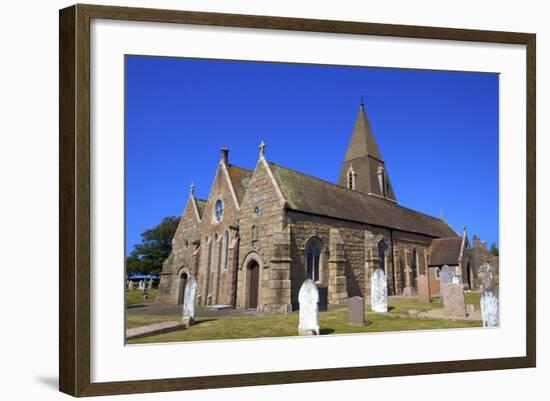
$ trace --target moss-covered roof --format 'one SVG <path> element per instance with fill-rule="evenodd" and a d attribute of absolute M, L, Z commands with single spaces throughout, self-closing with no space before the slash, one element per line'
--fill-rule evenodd
<path fill-rule="evenodd" d="M 228 168 L 229 176 L 239 203 L 239 205 L 241 204 L 253 174 L 253 171 L 249 170 L 233 165 L 229 165 Z"/>
<path fill-rule="evenodd" d="M 440 219 L 400 206 L 393 202 L 375 196 L 362 193 L 283 167 L 273 163 L 268 163 L 287 203 L 287 207 L 293 210 L 312 214 L 379 226 L 437 237 L 456 237 L 457 235 L 447 223 Z"/>
<path fill-rule="evenodd" d="M 202 218 L 204 209 L 206 205 L 207 201 L 207 200 L 196 198 L 195 198 L 198 211 L 200 218 Z"/>
<path fill-rule="evenodd" d="M 458 265 L 462 244 L 462 237 L 452 237 L 450 238 L 440 238 L 432 240 L 429 266 Z"/>

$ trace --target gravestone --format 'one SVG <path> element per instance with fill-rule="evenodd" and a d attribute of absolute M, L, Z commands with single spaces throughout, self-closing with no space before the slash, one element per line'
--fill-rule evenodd
<path fill-rule="evenodd" d="M 134 283 L 131 279 L 128 284 L 128 289 L 129 291 L 133 291 L 134 289 Z"/>
<path fill-rule="evenodd" d="M 152 289 L 153 285 L 153 279 L 149 279 L 147 282 L 147 289 L 150 290 Z"/>
<path fill-rule="evenodd" d="M 299 318 L 298 335 L 319 335 L 318 309 L 319 295 L 317 287 L 311 279 L 305 280 L 300 289 L 298 298 L 299 304 Z"/>
<path fill-rule="evenodd" d="M 364 325 L 365 321 L 364 315 L 365 311 L 364 306 L 364 298 L 357 296 L 355 296 L 348 299 L 348 311 L 349 323 L 355 325 Z"/>
<path fill-rule="evenodd" d="M 494 279 L 494 270 L 491 264 L 485 261 L 478 269 L 478 275 L 482 289 L 485 290 L 493 288 L 495 284 Z"/>
<path fill-rule="evenodd" d="M 498 294 L 495 289 L 490 289 L 484 291 L 480 299 L 480 306 L 483 323 L 483 327 L 499 327 L 499 305 Z"/>
<path fill-rule="evenodd" d="M 462 319 L 466 318 L 466 309 L 464 297 L 464 292 L 462 284 L 449 283 L 451 284 L 444 284 L 442 288 L 443 293 L 444 305 L 444 315 L 447 317 L 457 319 Z"/>
<path fill-rule="evenodd" d="M 186 282 L 184 291 L 183 314 L 182 322 L 183 322 L 186 329 L 193 323 L 195 315 L 195 307 L 197 288 L 197 283 L 195 277 L 189 277 Z"/>
<path fill-rule="evenodd" d="M 429 282 L 428 278 L 426 274 L 422 274 L 417 277 L 417 282 L 418 296 L 419 300 L 423 301 L 424 302 L 430 302 L 430 297 Z"/>
<path fill-rule="evenodd" d="M 441 269 L 439 276 L 440 282 L 440 300 L 443 305 L 445 304 L 445 300 L 443 292 L 443 289 L 446 284 L 451 284 L 454 276 L 454 272 L 452 270 L 448 265 L 444 265 Z"/>
<path fill-rule="evenodd" d="M 140 280 L 139 283 L 139 290 L 143 291 L 144 289 L 144 284 L 143 280 Z"/>
<path fill-rule="evenodd" d="M 387 302 L 388 302 L 387 281 L 385 272 L 382 269 L 378 268 L 375 271 L 371 280 L 371 307 L 372 311 L 377 312 L 384 313 L 388 311 Z"/>

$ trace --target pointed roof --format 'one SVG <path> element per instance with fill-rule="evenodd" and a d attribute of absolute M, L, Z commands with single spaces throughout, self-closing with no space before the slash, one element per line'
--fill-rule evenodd
<path fill-rule="evenodd" d="M 344 159 L 341 168 L 338 184 L 347 188 L 348 186 L 348 172 L 352 171 L 354 174 L 354 190 L 368 194 L 373 194 L 392 201 L 396 201 L 396 199 L 390 179 L 381 154 L 372 131 L 365 109 L 365 105 L 361 102 L 356 120 Z M 383 171 L 383 180 L 381 183 L 378 172 Z"/>
<path fill-rule="evenodd" d="M 384 227 L 436 237 L 457 237 L 460 243 L 461 240 L 447 223 L 442 220 L 401 206 L 376 196 L 349 189 L 269 162 L 269 167 L 286 201 L 286 208 L 311 214 Z"/>
<path fill-rule="evenodd" d="M 228 171 L 231 183 L 235 192 L 239 205 L 241 204 L 253 174 L 253 171 L 238 166 L 232 165 L 228 165 Z"/>
<path fill-rule="evenodd" d="M 200 218 L 202 219 L 204 209 L 206 205 L 207 201 L 208 200 L 200 199 L 195 197 L 196 207 L 197 205 L 197 211 L 199 215 Z"/>
<path fill-rule="evenodd" d="M 355 159 L 367 156 L 370 156 L 382 162 L 383 160 L 377 145 L 365 111 L 364 104 L 361 103 L 352 134 L 344 160 L 345 161 L 351 161 Z"/>

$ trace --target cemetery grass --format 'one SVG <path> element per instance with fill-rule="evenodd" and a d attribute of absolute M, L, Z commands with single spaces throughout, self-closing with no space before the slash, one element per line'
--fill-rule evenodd
<path fill-rule="evenodd" d="M 157 296 L 158 289 L 152 289 L 148 291 L 148 298 L 144 299 L 141 291 L 137 290 L 129 291 L 125 293 L 126 299 L 126 305 L 133 305 L 138 304 L 149 303 L 154 302 Z"/>
<path fill-rule="evenodd" d="M 217 318 L 198 318 L 194 324 L 189 329 L 130 340 L 129 344 L 172 342 L 206 340 L 236 339 L 296 336 L 298 324 L 298 312 L 287 315 L 227 317 Z M 396 331 L 459 328 L 481 327 L 481 322 L 426 319 L 413 318 L 405 315 L 409 309 L 414 309 L 419 312 L 442 306 L 435 299 L 430 305 L 414 300 L 390 300 L 390 313 L 382 314 L 367 312 L 367 324 L 360 326 L 348 324 L 348 309 L 344 307 L 327 312 L 320 312 L 319 317 L 321 335 L 334 334 L 381 332 Z M 127 328 L 135 327 L 158 322 L 177 320 L 174 316 L 127 315 Z"/>

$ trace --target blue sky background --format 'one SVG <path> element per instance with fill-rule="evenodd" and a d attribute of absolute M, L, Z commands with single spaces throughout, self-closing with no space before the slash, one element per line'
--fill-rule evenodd
<path fill-rule="evenodd" d="M 267 142 L 266 155 L 268 160 L 332 182 L 336 182 L 363 94 L 367 114 L 391 179 L 398 202 L 402 205 L 435 216 L 443 211 L 445 220 L 460 233 L 463 224 L 467 224 L 470 239 L 475 233 L 488 243 L 498 242 L 498 74 L 269 63 L 126 56 L 126 217 L 127 253 L 140 241 L 140 233 L 158 224 L 166 215 L 180 216 L 187 201 L 190 182 L 195 181 L 197 196 L 207 198 L 220 155 L 220 147 L 229 146 L 229 162 L 253 170 L 258 158 L 258 145 L 262 139 Z"/>

